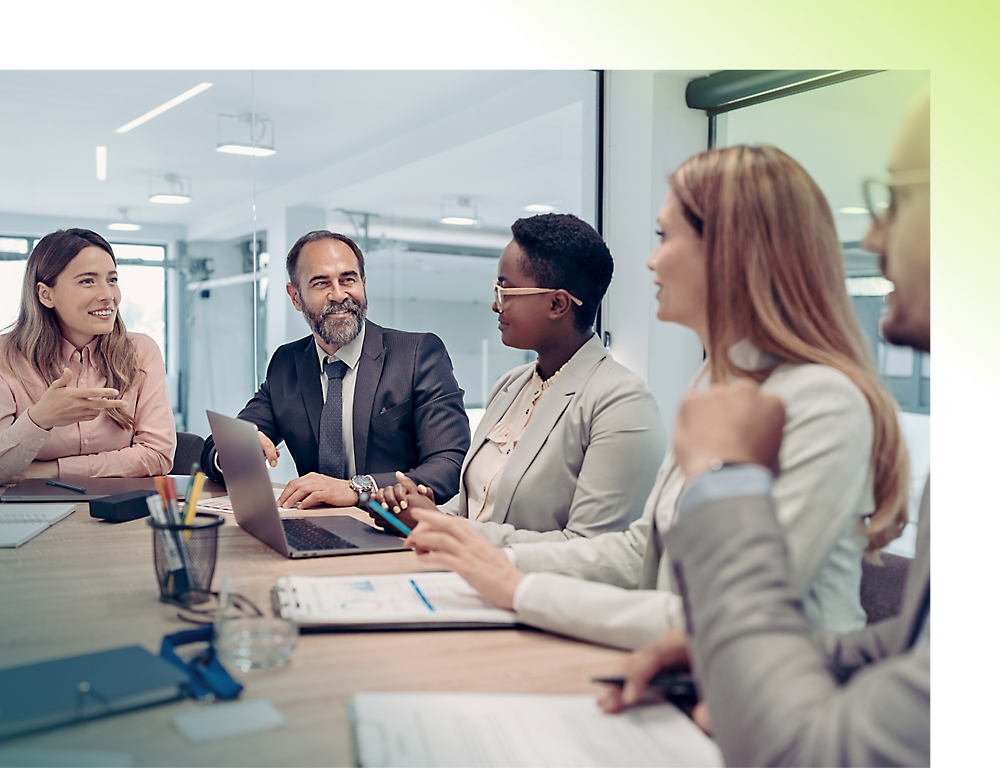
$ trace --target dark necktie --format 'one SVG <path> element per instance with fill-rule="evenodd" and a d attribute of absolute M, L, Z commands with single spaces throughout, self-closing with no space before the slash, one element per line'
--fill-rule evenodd
<path fill-rule="evenodd" d="M 342 420 L 343 404 L 342 381 L 348 369 L 347 364 L 339 359 L 325 362 L 324 370 L 328 379 L 326 400 L 321 416 L 320 427 L 318 461 L 319 472 L 335 478 L 346 479 L 347 469 L 347 460 L 343 440 Z"/>

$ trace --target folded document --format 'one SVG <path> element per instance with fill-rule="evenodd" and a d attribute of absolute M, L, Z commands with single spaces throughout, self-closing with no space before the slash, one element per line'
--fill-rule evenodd
<path fill-rule="evenodd" d="M 499 628 L 515 626 L 517 618 L 513 612 L 493 607 L 459 576 L 453 573 L 427 572 L 406 574 L 336 577 L 281 577 L 273 592 L 275 605 L 281 616 L 302 626 L 357 630 L 384 629 Z"/>

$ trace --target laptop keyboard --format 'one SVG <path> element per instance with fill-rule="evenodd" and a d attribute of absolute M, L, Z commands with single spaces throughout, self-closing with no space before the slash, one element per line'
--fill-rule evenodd
<path fill-rule="evenodd" d="M 316 525 L 307 519 L 295 518 L 283 518 L 282 522 L 287 540 L 290 548 L 300 551 L 308 551 L 352 549 L 360 548 L 358 546 Z"/>

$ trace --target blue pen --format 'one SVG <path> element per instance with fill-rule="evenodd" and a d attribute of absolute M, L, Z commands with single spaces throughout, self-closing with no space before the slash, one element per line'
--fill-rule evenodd
<path fill-rule="evenodd" d="M 375 512 L 391 524 L 406 536 L 408 536 L 412 533 L 411 529 L 401 522 L 394 516 L 385 510 L 376 502 L 369 497 L 367 503 L 370 509 Z"/>

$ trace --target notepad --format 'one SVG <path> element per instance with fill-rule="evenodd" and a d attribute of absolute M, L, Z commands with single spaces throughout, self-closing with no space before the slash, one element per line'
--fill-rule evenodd
<path fill-rule="evenodd" d="M 75 509 L 75 504 L 8 504 L 0 507 L 0 548 L 14 548 L 20 546 L 72 513 Z"/>
<path fill-rule="evenodd" d="M 493 607 L 456 573 L 425 572 L 405 574 L 334 577 L 282 577 L 273 591 L 275 605 L 283 618 L 296 622 L 302 627 L 347 630 L 471 628 L 513 628 L 518 620 L 513 612 Z"/>

